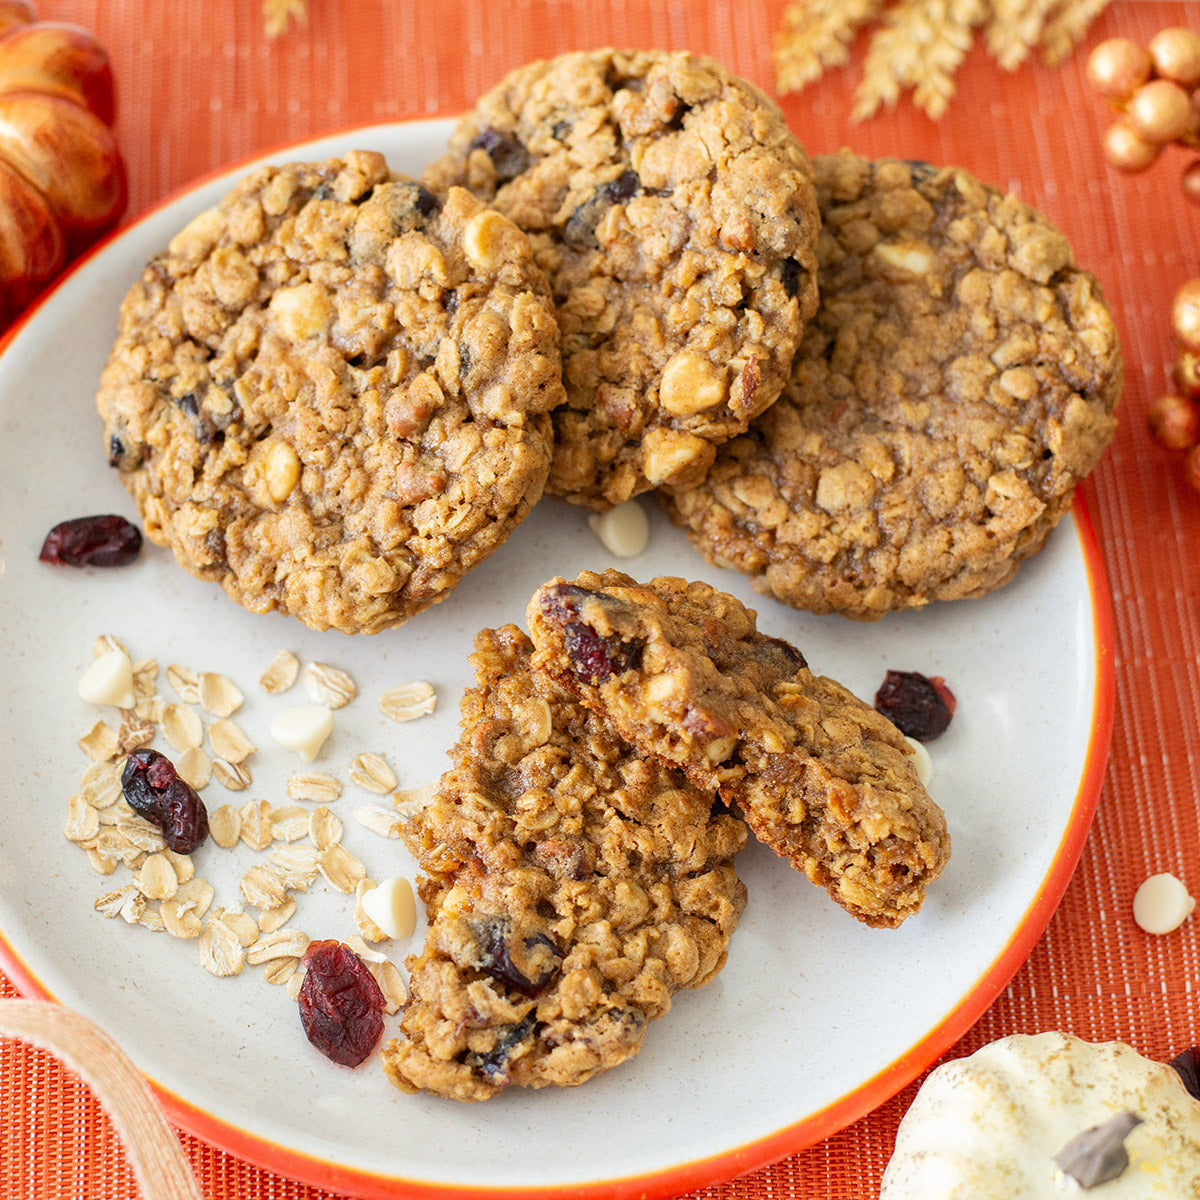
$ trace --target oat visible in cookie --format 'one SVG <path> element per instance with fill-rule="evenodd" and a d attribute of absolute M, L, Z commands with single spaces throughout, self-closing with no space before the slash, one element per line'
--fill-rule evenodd
<path fill-rule="evenodd" d="M 889 611 L 985 594 L 1010 580 L 1023 560 L 1040 549 L 1114 434 L 1123 362 L 1115 326 L 1094 277 L 1074 265 L 1071 248 L 1062 234 L 1030 207 L 954 168 L 891 160 L 870 161 L 844 152 L 814 159 L 823 224 L 820 246 L 820 308 L 805 333 L 785 395 L 741 437 L 724 445 L 703 485 L 666 499 L 673 518 L 712 563 L 747 572 L 755 588 L 799 608 L 872 620 Z"/>
<path fill-rule="evenodd" d="M 731 860 L 746 839 L 745 825 L 674 771 L 637 753 L 556 685 L 530 671 L 531 643 L 512 625 L 479 633 L 473 661 L 478 683 L 463 699 L 463 732 L 435 797 L 402 834 L 427 872 L 419 888 L 431 919 L 425 949 L 409 961 L 411 994 L 398 1037 L 382 1050 L 387 1076 L 403 1091 L 423 1089 L 460 1100 L 486 1100 L 509 1086 L 576 1085 L 637 1053 L 649 1022 L 667 1012 L 674 992 L 708 982 L 725 963 L 727 944 L 746 901 Z"/>
<path fill-rule="evenodd" d="M 715 789 L 741 811 L 754 834 L 824 888 L 834 900 L 867 925 L 895 927 L 917 910 L 949 857 L 950 843 L 944 815 L 921 785 L 905 738 L 891 723 L 834 680 L 813 674 L 801 653 L 787 642 L 758 633 L 754 612 L 706 583 L 660 577 L 643 586 L 617 570 L 544 584 L 529 603 L 528 618 L 536 649 L 533 666 L 568 688 L 637 748 L 679 767 L 698 788 Z"/>
<path fill-rule="evenodd" d="M 390 173 L 381 154 L 353 151 L 342 159 L 258 168 L 218 205 L 194 220 L 149 264 L 122 304 L 119 334 L 102 377 L 98 401 L 110 460 L 136 498 L 149 536 L 170 548 L 190 573 L 215 581 L 249 610 L 291 613 L 314 628 L 373 633 L 398 624 L 445 596 L 466 570 L 492 553 L 541 495 L 552 447 L 548 411 L 563 399 L 557 325 L 547 284 L 520 229 L 460 188 L 438 198 L 418 183 Z"/>
<path fill-rule="evenodd" d="M 555 452 L 547 492 L 596 509 L 609 508 L 657 485 L 678 486 L 698 481 L 713 459 L 713 446 L 740 432 L 779 395 L 802 327 L 814 308 L 817 217 L 808 159 L 775 104 L 714 61 L 682 53 L 606 50 L 564 55 L 518 68 L 482 99 L 454 132 L 449 153 L 422 176 L 433 189 L 465 185 L 528 232 L 553 285 L 561 327 L 568 403 L 555 414 Z"/>

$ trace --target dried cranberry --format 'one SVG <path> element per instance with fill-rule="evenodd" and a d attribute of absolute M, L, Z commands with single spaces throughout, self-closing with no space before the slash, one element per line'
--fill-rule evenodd
<path fill-rule="evenodd" d="M 616 178 L 600 186 L 598 193 L 611 204 L 622 203 L 637 195 L 641 188 L 641 180 L 634 170 L 626 170 Z"/>
<path fill-rule="evenodd" d="M 467 1053 L 465 1062 L 494 1084 L 503 1085 L 508 1083 L 508 1066 L 514 1050 L 533 1032 L 536 1024 L 536 1008 L 518 1022 L 498 1029 L 496 1043 L 488 1051 Z"/>
<path fill-rule="evenodd" d="M 616 637 L 604 637 L 582 621 L 564 627 L 564 636 L 567 654 L 575 674 L 586 682 L 596 686 L 613 675 L 635 667 L 640 659 L 642 645 L 636 641 L 625 641 Z"/>
<path fill-rule="evenodd" d="M 484 917 L 474 923 L 473 929 L 480 952 L 480 968 L 492 977 L 527 998 L 532 999 L 539 995 L 559 970 L 563 954 L 546 934 L 536 932 L 522 939 L 513 939 L 510 923 L 500 917 Z"/>
<path fill-rule="evenodd" d="M 541 605 L 545 618 L 550 625 L 562 630 L 566 654 L 573 674 L 593 686 L 616 674 L 638 667 L 645 642 L 635 638 L 624 639 L 616 635 L 603 635 L 578 617 L 580 606 L 591 598 L 602 604 L 611 603 L 604 595 L 573 584 L 559 584 L 546 589 Z"/>
<path fill-rule="evenodd" d="M 122 788 L 126 801 L 134 811 L 160 828 L 167 848 L 178 853 L 189 854 L 207 838 L 209 830 L 207 811 L 203 801 L 192 787 L 179 777 L 173 764 L 158 751 L 143 747 L 130 753 L 122 774 Z"/>
<path fill-rule="evenodd" d="M 123 566 L 132 561 L 140 551 L 143 536 L 138 528 L 119 515 L 109 514 L 83 517 L 62 522 L 52 528 L 45 539 L 38 558 L 44 562 L 79 567 L 87 566 L 106 567 Z"/>
<path fill-rule="evenodd" d="M 491 159 L 498 180 L 502 183 L 509 182 L 528 169 L 533 160 L 529 152 L 522 142 L 513 135 L 489 127 L 482 130 L 471 143 L 471 149 L 482 149 Z"/>
<path fill-rule="evenodd" d="M 380 987 L 363 962 L 349 947 L 334 939 L 311 942 L 304 956 L 306 972 L 298 997 L 301 1021 L 308 1040 L 324 1055 L 340 1065 L 357 1066 L 370 1055 L 382 1035 L 384 1000 Z"/>
<path fill-rule="evenodd" d="M 796 297 L 799 291 L 800 271 L 800 264 L 795 258 L 785 258 L 780 267 L 780 276 L 782 285 L 787 295 L 792 298 Z"/>
<path fill-rule="evenodd" d="M 1200 1047 L 1193 1046 L 1183 1051 L 1170 1061 L 1168 1065 L 1176 1071 L 1189 1094 L 1200 1101 Z"/>
<path fill-rule="evenodd" d="M 943 733 L 950 723 L 955 705 L 955 698 L 941 677 L 930 678 L 918 672 L 903 672 L 889 670 L 874 699 L 874 708 L 893 722 L 904 734 L 919 741 L 930 741 Z"/>

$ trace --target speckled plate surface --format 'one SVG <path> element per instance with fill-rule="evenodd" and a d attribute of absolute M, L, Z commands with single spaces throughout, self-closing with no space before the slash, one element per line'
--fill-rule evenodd
<path fill-rule="evenodd" d="M 168 552 L 149 545 L 135 565 L 114 571 L 57 569 L 36 561 L 45 531 L 67 516 L 136 510 L 106 462 L 93 397 L 123 294 L 146 260 L 245 171 L 244 166 L 164 204 L 94 253 L 23 322 L 0 356 L 0 819 L 0 964 L 27 994 L 50 996 L 99 1020 L 153 1080 L 175 1122 L 226 1148 L 286 1174 L 352 1195 L 668 1195 L 733 1175 L 827 1136 L 890 1096 L 973 1024 L 1019 966 L 1048 921 L 1070 876 L 1093 815 L 1111 731 L 1113 672 L 1109 593 L 1085 511 L 1068 518 L 1011 585 L 987 598 L 861 624 L 795 612 L 752 593 L 743 577 L 708 567 L 650 500 L 651 544 L 637 559 L 615 561 L 591 533 L 585 514 L 550 499 L 445 601 L 398 630 L 369 639 L 315 633 L 286 618 L 253 616 L 178 569 Z M 960 701 L 952 728 L 932 746 L 934 796 L 948 813 L 954 856 L 920 914 L 895 931 L 865 929 L 769 852 L 752 845 L 739 862 L 751 898 L 725 970 L 709 988 L 678 996 L 672 1013 L 652 1027 L 638 1058 L 576 1090 L 508 1094 L 479 1107 L 392 1091 L 374 1060 L 353 1072 L 329 1064 L 305 1042 L 292 1001 L 255 966 L 224 980 L 201 969 L 197 946 L 96 914 L 95 898 L 130 881 L 123 868 L 104 879 L 63 836 L 67 803 L 88 763 L 76 741 L 100 715 L 75 692 L 98 633 L 113 633 L 138 657 L 157 658 L 161 694 L 174 701 L 164 670 L 171 663 L 228 674 L 247 696 L 236 718 L 257 746 L 249 789 L 233 794 L 214 781 L 203 792 L 210 807 L 254 799 L 287 804 L 286 778 L 302 764 L 268 737 L 273 715 L 307 699 L 302 689 L 271 697 L 256 682 L 278 648 L 349 670 L 359 688 L 314 767 L 340 777 L 345 841 L 375 878 L 414 870 L 404 850 L 355 822 L 354 811 L 380 799 L 349 783 L 349 761 L 362 750 L 385 754 L 406 788 L 437 778 L 456 733 L 458 696 L 470 680 L 467 655 L 478 628 L 522 619 L 527 597 L 546 578 L 614 565 L 642 578 L 667 573 L 711 580 L 759 609 L 761 628 L 798 644 L 814 668 L 869 698 L 889 667 L 945 676 Z M 382 150 L 396 169 L 417 172 L 444 144 L 448 121 L 373 127 L 287 149 L 271 159 L 321 158 L 355 146 Z M 354 934 L 353 902 L 319 881 L 302 897 L 293 924 L 314 937 Z M 261 854 L 206 845 L 194 857 L 225 907 L 239 907 L 237 879 Z M 432 682 L 440 699 L 435 714 L 401 726 L 382 716 L 377 701 L 383 690 L 414 679 Z M 420 946 L 421 928 L 410 942 L 384 946 L 398 964 Z"/>

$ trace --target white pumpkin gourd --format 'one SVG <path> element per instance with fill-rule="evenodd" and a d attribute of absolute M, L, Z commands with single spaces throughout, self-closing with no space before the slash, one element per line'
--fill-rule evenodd
<path fill-rule="evenodd" d="M 1123 1042 L 1090 1043 L 1068 1034 L 1055 1032 L 1002 1038 L 967 1057 L 943 1064 L 929 1075 L 900 1124 L 894 1153 L 883 1178 L 880 1200 L 1059 1200 L 1073 1194 L 1102 1200 L 1200 1200 L 1200 1101 L 1191 1096 L 1172 1067 L 1146 1059 Z M 1123 1112 L 1142 1119 L 1123 1136 L 1129 1165 L 1115 1178 L 1085 1190 L 1054 1161 L 1068 1143 L 1093 1126 L 1102 1126 Z"/>

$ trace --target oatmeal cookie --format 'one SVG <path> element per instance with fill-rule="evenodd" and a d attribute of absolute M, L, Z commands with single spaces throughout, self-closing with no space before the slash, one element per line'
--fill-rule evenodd
<path fill-rule="evenodd" d="M 380 154 L 352 151 L 341 160 L 262 167 L 240 182 L 220 204 L 192 221 L 149 265 L 127 295 L 97 400 L 111 461 L 138 502 L 148 536 L 169 547 L 192 575 L 220 582 L 229 595 L 252 611 L 289 612 L 314 628 L 373 633 L 398 624 L 447 595 L 465 571 L 491 554 L 542 494 L 552 448 L 548 411 L 563 399 L 557 325 L 547 285 L 522 231 L 461 188 L 438 198 L 414 181 L 392 174 Z"/>
<path fill-rule="evenodd" d="M 832 679 L 812 674 L 800 652 L 786 642 L 757 632 L 754 612 L 706 583 L 660 577 L 643 586 L 621 572 L 611 570 L 545 584 L 532 598 L 527 614 L 535 646 L 534 666 L 568 688 L 634 746 L 679 767 L 698 788 L 713 789 L 738 806 L 755 835 L 828 891 L 835 901 L 869 926 L 896 926 L 921 907 L 926 888 L 941 872 L 951 850 L 945 819 L 919 781 L 908 744 L 893 724 Z"/>
<path fill-rule="evenodd" d="M 1011 580 L 1022 560 L 1039 550 L 1112 437 L 1122 381 L 1122 358 L 1115 326 L 1094 277 L 1074 266 L 1068 241 L 1033 209 L 955 169 L 844 154 L 814 158 L 822 217 L 819 311 L 807 328 L 784 396 L 742 437 L 725 445 L 701 486 L 665 499 L 673 518 L 711 562 L 748 573 L 755 588 L 798 608 L 867 619 L 941 600 L 980 596 Z"/>
<path fill-rule="evenodd" d="M 605 50 L 565 55 L 519 68 L 479 101 L 454 132 L 448 153 L 422 176 L 431 188 L 463 184 L 530 233 L 538 260 L 551 278 L 560 320 L 568 403 L 555 414 L 555 451 L 547 492 L 602 510 L 658 485 L 677 486 L 698 481 L 713 460 L 713 447 L 739 432 L 775 400 L 784 384 L 801 329 L 815 307 L 817 213 L 808 158 L 772 101 L 714 61 L 682 53 Z"/>
<path fill-rule="evenodd" d="M 728 942 L 746 902 L 731 860 L 747 839 L 745 825 L 672 769 L 637 753 L 553 682 L 530 671 L 531 643 L 512 625 L 478 634 L 473 660 L 478 684 L 462 700 L 462 734 L 435 798 L 405 833 L 426 874 L 419 887 L 431 920 L 424 951 L 409 960 L 411 995 L 397 1038 L 383 1050 L 386 1073 L 402 1091 L 422 1089 L 461 1100 L 486 1100 L 508 1086 L 576 1085 L 638 1053 L 649 1022 L 668 1011 L 673 992 L 707 983 L 725 963 Z"/>

